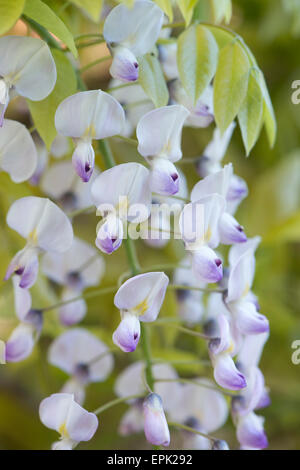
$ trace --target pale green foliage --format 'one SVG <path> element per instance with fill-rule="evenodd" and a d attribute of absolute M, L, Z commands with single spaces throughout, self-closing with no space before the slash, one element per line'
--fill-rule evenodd
<path fill-rule="evenodd" d="M 44 3 L 40 0 L 26 0 L 26 4 L 24 10 L 24 14 L 38 23 L 44 27 L 56 36 L 67 45 L 75 57 L 78 55 L 73 38 L 71 33 L 60 18 Z"/>
<path fill-rule="evenodd" d="M 218 47 L 213 35 L 205 26 L 198 25 L 191 27 L 180 35 L 178 42 L 178 51 L 177 60 L 179 73 L 181 81 L 187 93 L 192 99 L 195 104 L 205 89 L 209 84 L 215 74 L 218 60 Z"/>
<path fill-rule="evenodd" d="M 72 3 L 82 9 L 95 23 L 99 22 L 102 9 L 103 5 L 103 0 L 70 0 L 71 2 Z"/>
<path fill-rule="evenodd" d="M 25 0 L 0 0 L 0 34 L 2 34 L 9 30 L 15 23 L 18 19 L 22 13 L 24 6 Z"/>
<path fill-rule="evenodd" d="M 177 0 L 177 3 L 180 10 L 187 26 L 190 24 L 193 15 L 194 9 L 195 7 L 198 2 L 198 0 Z"/>
<path fill-rule="evenodd" d="M 211 5 L 213 13 L 213 15 L 215 23 L 219 24 L 220 23 L 224 20 L 227 24 L 230 22 L 232 14 L 232 4 L 231 0 L 211 0 Z"/>
<path fill-rule="evenodd" d="M 164 106 L 168 103 L 169 95 L 165 80 L 162 71 L 160 64 L 156 56 L 152 54 L 147 54 L 139 59 L 139 82 L 145 92 L 153 102 L 156 107 Z"/>
<path fill-rule="evenodd" d="M 57 133 L 55 128 L 54 119 L 55 113 L 58 106 L 62 100 L 76 92 L 76 76 L 73 68 L 70 62 L 63 52 L 56 50 L 51 50 L 56 64 L 57 74 L 57 82 L 51 94 L 45 99 L 43 101 L 35 102 L 28 100 L 29 108 L 35 125 L 40 135 L 44 141 L 48 149 L 49 149 Z"/>
<path fill-rule="evenodd" d="M 164 12 L 168 17 L 169 21 L 172 22 L 173 20 L 173 15 L 172 0 L 155 0 L 155 2 Z"/>
<path fill-rule="evenodd" d="M 223 133 L 239 112 L 247 93 L 248 79 L 250 64 L 248 58 L 241 45 L 238 41 L 234 41 L 220 50 L 219 61 L 214 82 L 214 110 L 216 123 Z"/>
<path fill-rule="evenodd" d="M 253 68 L 252 68 L 249 75 L 247 95 L 238 114 L 238 118 L 245 148 L 248 155 L 258 138 L 262 126 L 263 110 L 263 98 L 259 81 L 260 72 Z"/>

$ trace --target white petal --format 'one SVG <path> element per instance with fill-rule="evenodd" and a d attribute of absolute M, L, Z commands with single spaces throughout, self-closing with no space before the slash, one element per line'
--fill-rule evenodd
<path fill-rule="evenodd" d="M 115 296 L 114 301 L 115 305 L 121 310 L 128 310 L 138 315 L 140 320 L 148 322 L 153 321 L 157 318 L 160 309 L 163 302 L 166 290 L 169 280 L 167 276 L 162 272 L 152 272 L 138 275 L 126 281 L 119 289 Z"/>
<path fill-rule="evenodd" d="M 66 137 L 59 134 L 58 134 L 53 141 L 51 147 L 50 152 L 52 156 L 56 158 L 60 158 L 67 154 L 69 152 L 70 148 L 69 141 Z"/>
<path fill-rule="evenodd" d="M 180 216 L 179 225 L 182 238 L 185 242 L 188 249 L 196 249 L 203 244 L 207 245 L 211 248 L 216 248 L 219 243 L 219 221 L 225 207 L 225 199 L 221 196 L 217 194 L 211 194 L 185 206 Z"/>
<path fill-rule="evenodd" d="M 216 163 L 216 162 L 220 163 L 225 155 L 226 151 L 231 139 L 234 130 L 236 125 L 233 121 L 222 135 L 219 129 L 217 127 L 214 132 L 212 141 L 208 144 L 203 153 L 205 157 Z"/>
<path fill-rule="evenodd" d="M 34 101 L 42 100 L 50 94 L 54 87 L 56 80 L 56 67 L 49 48 L 45 42 L 39 39 L 31 37 L 7 36 L 0 38 L 0 55 L 1 59 L 0 70 L 0 75 L 4 76 L 14 86 L 19 94 L 28 98 Z"/>
<path fill-rule="evenodd" d="M 78 300 L 68 303 L 60 307 L 58 311 L 60 321 L 63 325 L 68 327 L 80 322 L 85 316 L 87 311 L 87 307 L 86 303 L 84 299 L 78 299 Z M 78 295 L 78 291 L 74 289 L 68 288 L 64 288 L 61 299 L 63 301 L 67 301 L 74 298 Z"/>
<path fill-rule="evenodd" d="M 32 299 L 31 301 L 31 296 L 29 290 L 19 287 L 19 281 L 20 283 L 19 277 L 14 275 L 12 279 L 13 280 L 14 294 L 14 300 L 16 313 L 18 317 L 20 320 L 24 320 L 31 307 Z"/>
<path fill-rule="evenodd" d="M 166 196 L 171 195 L 178 193 L 180 185 L 179 176 L 178 172 L 174 164 L 170 161 L 164 158 L 154 158 L 151 164 L 151 169 L 149 182 L 152 192 L 162 195 Z"/>
<path fill-rule="evenodd" d="M 122 436 L 127 436 L 139 432 L 143 430 L 144 422 L 142 411 L 141 407 L 133 405 L 125 412 L 121 419 L 118 430 Z"/>
<path fill-rule="evenodd" d="M 116 99 L 101 90 L 91 90 L 77 93 L 66 98 L 58 107 L 55 116 L 55 125 L 58 132 L 63 135 L 75 138 L 100 139 L 112 136 L 121 133 L 124 124 L 125 118 L 123 109 Z"/>
<path fill-rule="evenodd" d="M 240 350 L 238 354 L 238 362 L 242 364 L 244 370 L 248 370 L 254 366 L 258 366 L 263 349 L 265 344 L 269 336 L 269 332 L 261 334 L 255 335 L 249 335 L 245 337 L 242 345 Z"/>
<path fill-rule="evenodd" d="M 136 81 L 138 78 L 138 69 L 139 65 L 138 64 L 137 59 L 133 53 L 127 48 L 122 46 L 118 46 L 113 53 L 113 60 L 110 68 L 110 72 L 111 76 L 122 81 L 127 82 L 129 81 L 132 82 Z"/>
<path fill-rule="evenodd" d="M 182 156 L 181 145 L 181 135 L 184 122 L 189 114 L 188 110 L 184 107 L 180 105 L 173 105 L 171 106 L 165 106 L 151 111 L 142 117 L 138 124 L 136 132 L 139 143 L 138 148 L 139 153 L 144 157 L 162 156 L 174 162 L 179 160 Z"/>
<path fill-rule="evenodd" d="M 0 165 L 3 170 L 10 174 L 12 180 L 17 183 L 27 180 L 32 176 L 37 166 L 38 157 L 34 143 L 30 134 L 24 125 L 19 122 L 5 119 L 1 130 L 0 149 Z"/>
<path fill-rule="evenodd" d="M 138 361 L 131 364 L 122 371 L 118 376 L 115 382 L 114 389 L 115 394 L 120 397 L 125 397 L 131 395 L 142 394 L 145 390 L 142 373 L 145 366 L 142 361 Z"/>
<path fill-rule="evenodd" d="M 231 248 L 229 252 L 229 262 L 232 267 L 236 264 L 238 260 L 243 254 L 247 252 L 252 253 L 253 256 L 258 246 L 261 241 L 261 237 L 257 236 L 256 237 L 250 238 L 247 241 L 247 242 L 240 245 L 236 245 L 232 247 Z"/>
<path fill-rule="evenodd" d="M 229 302 L 233 302 L 241 299 L 246 296 L 251 288 L 253 282 L 255 269 L 255 259 L 253 254 L 249 250 L 237 260 L 236 264 L 231 268 L 228 281 L 228 293 L 226 301 Z"/>
<path fill-rule="evenodd" d="M 76 372 L 76 366 L 81 365 L 88 365 L 92 360 L 92 364 L 89 366 L 88 377 L 89 382 L 99 382 L 105 380 L 112 370 L 113 364 L 113 358 L 112 354 L 107 354 L 97 361 L 94 360 L 108 350 L 107 346 L 98 338 L 83 328 L 75 328 L 67 331 L 54 340 L 50 347 L 48 355 L 48 359 L 51 364 L 55 365 L 66 372 L 71 375 Z"/>
<path fill-rule="evenodd" d="M 148 185 L 149 171 L 143 166 L 137 163 L 124 163 L 116 166 L 110 169 L 105 171 L 98 176 L 93 183 L 91 189 L 92 198 L 96 207 L 99 208 L 100 205 L 110 205 L 119 210 L 125 209 L 135 204 L 145 206 L 140 217 L 135 217 L 135 221 L 139 220 L 140 222 L 147 219 L 149 215 L 149 208 L 151 200 L 151 193 Z M 119 206 L 124 204 L 124 208 Z M 119 200 L 121 196 L 122 201 Z"/>
<path fill-rule="evenodd" d="M 30 196 L 19 199 L 13 203 L 8 212 L 7 217 L 7 224 L 25 238 L 29 239 L 36 245 L 46 251 L 63 252 L 70 248 L 73 240 L 73 231 L 72 226 L 69 220 L 62 210 L 58 208 L 55 204 L 48 199 L 38 197 Z"/>
<path fill-rule="evenodd" d="M 104 25 L 103 34 L 107 43 L 121 43 L 129 48 L 136 56 L 143 55 L 151 50 L 155 43 L 159 35 L 163 21 L 163 13 L 161 9 L 151 1 L 144 0 L 135 2 L 133 7 L 129 8 L 124 5 L 119 5 L 113 9 L 107 17 Z"/>
<path fill-rule="evenodd" d="M 223 169 L 217 172 L 207 176 L 196 184 L 193 189 L 191 193 L 191 202 L 196 201 L 202 198 L 211 194 L 216 193 L 226 199 L 233 171 L 231 162 L 230 164 L 225 165 Z"/>
<path fill-rule="evenodd" d="M 20 323 L 13 331 L 8 340 L 6 344 L 5 356 L 6 362 L 18 362 L 23 360 L 27 358 L 31 353 L 34 346 L 33 330 L 32 326 L 28 324 Z"/>
<path fill-rule="evenodd" d="M 70 287 L 74 286 L 74 282 L 72 282 L 72 277 L 77 273 L 80 278 L 79 282 L 81 288 L 98 285 L 104 273 L 104 261 L 95 248 L 84 241 L 75 237 L 74 238 L 73 243 L 70 249 L 63 254 L 51 253 L 45 254 L 42 265 L 43 272 L 51 279 L 56 282 L 63 285 L 66 284 Z"/>

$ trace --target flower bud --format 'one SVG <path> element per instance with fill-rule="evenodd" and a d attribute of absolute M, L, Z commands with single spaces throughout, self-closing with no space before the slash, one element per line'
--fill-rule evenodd
<path fill-rule="evenodd" d="M 122 314 L 122 319 L 118 327 L 113 334 L 113 342 L 125 352 L 131 352 L 135 350 L 139 341 L 140 335 L 140 323 L 138 318 L 136 315 L 126 312 Z"/>
<path fill-rule="evenodd" d="M 87 141 L 80 140 L 77 145 L 72 156 L 72 161 L 75 171 L 79 175 L 83 182 L 88 182 L 93 172 L 94 167 L 95 155 L 91 142 Z"/>
<path fill-rule="evenodd" d="M 193 253 L 193 270 L 197 278 L 201 281 L 207 283 L 212 283 L 219 282 L 222 278 L 223 274 L 222 261 L 215 253 L 211 248 L 204 246 L 194 252 Z"/>
<path fill-rule="evenodd" d="M 164 158 L 154 158 L 151 164 L 152 170 L 150 176 L 150 186 L 153 192 L 163 195 L 172 195 L 176 194 L 179 190 L 179 175 L 177 170 L 174 164 L 170 161 Z"/>
<path fill-rule="evenodd" d="M 162 401 L 159 395 L 152 393 L 145 398 L 143 405 L 144 415 L 144 430 L 146 438 L 151 444 L 159 446 L 161 445 L 165 446 L 169 446 L 170 442 L 170 435 L 168 426 L 164 412 L 163 407 Z"/>

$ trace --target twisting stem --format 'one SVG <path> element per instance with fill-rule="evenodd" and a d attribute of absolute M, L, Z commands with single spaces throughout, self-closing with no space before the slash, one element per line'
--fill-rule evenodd
<path fill-rule="evenodd" d="M 94 61 L 84 66 L 79 70 L 80 72 L 81 73 L 93 67 L 94 66 L 111 59 L 111 56 L 104 56 L 106 57 L 101 57 L 101 58 Z"/>
<path fill-rule="evenodd" d="M 79 43 L 80 44 L 76 45 L 77 49 L 80 49 L 96 45 L 104 43 L 105 41 L 104 39 L 100 39 L 96 40 L 96 39 L 92 41 Z"/>
<path fill-rule="evenodd" d="M 100 152 L 103 157 L 103 159 L 107 169 L 111 168 L 116 165 L 114 158 L 109 145 L 108 141 L 103 139 L 98 141 L 98 147 Z"/>
<path fill-rule="evenodd" d="M 210 340 L 213 338 L 211 337 L 206 335 L 184 327 L 175 323 L 169 322 L 167 318 L 163 318 L 152 323 L 152 325 L 157 326 L 162 326 L 167 325 L 168 327 L 172 327 L 184 333 L 201 338 L 201 339 Z"/>
<path fill-rule="evenodd" d="M 191 432 L 192 433 L 197 434 L 211 441 L 212 442 L 218 441 L 218 439 L 214 437 L 207 434 L 201 432 L 189 426 L 174 422 L 168 422 L 168 424 L 170 427 L 174 427 Z"/>
<path fill-rule="evenodd" d="M 114 292 L 118 289 L 118 286 L 110 286 L 112 287 L 108 287 L 100 289 L 84 294 L 75 297 L 64 301 L 59 302 L 50 306 L 42 308 L 36 308 L 36 310 L 38 310 L 42 312 L 46 312 L 77 301 L 80 300 L 87 300 L 87 299 L 103 295 Z"/>
<path fill-rule="evenodd" d="M 137 395 L 132 395 L 125 397 L 118 398 L 107 403 L 101 406 L 92 412 L 97 415 L 98 415 L 104 411 L 114 406 L 127 401 L 145 397 L 144 396 L 144 394 L 135 394 Z"/>
<path fill-rule="evenodd" d="M 180 290 L 193 290 L 210 293 L 222 293 L 226 292 L 226 289 L 216 288 L 203 288 L 195 286 L 190 286 L 185 284 L 181 285 L 173 284 L 169 284 L 168 287 L 168 289 Z"/>

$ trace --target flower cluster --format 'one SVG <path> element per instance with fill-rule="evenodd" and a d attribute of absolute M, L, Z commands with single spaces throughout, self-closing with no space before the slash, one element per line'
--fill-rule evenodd
<path fill-rule="evenodd" d="M 42 333 L 44 315 L 50 309 L 56 309 L 61 325 L 67 328 L 53 340 L 48 352 L 48 363 L 63 371 L 68 377 L 61 390 L 41 402 L 39 412 L 43 424 L 59 433 L 61 439 L 52 445 L 53 449 L 72 449 L 82 441 L 89 441 L 97 431 L 99 409 L 92 414 L 84 409 L 85 391 L 89 384 L 103 382 L 114 369 L 114 354 L 132 353 L 143 344 L 143 359 L 131 362 L 116 379 L 114 390 L 119 400 L 128 403 L 128 409 L 120 422 L 119 433 L 127 435 L 144 430 L 146 441 L 157 446 L 170 446 L 170 426 L 182 430 L 182 448 L 228 450 L 227 443 L 209 435 L 224 425 L 229 413 L 227 394 L 231 399 L 231 411 L 241 449 L 261 449 L 268 446 L 262 419 L 255 412 L 269 404 L 268 392 L 258 362 L 269 331 L 268 319 L 260 312 L 258 301 L 252 290 L 255 270 L 255 252 L 260 242 L 260 237 L 249 238 L 235 217 L 236 210 L 248 192 L 246 182 L 234 174 L 232 163 L 221 165 L 235 127 L 232 123 L 222 135 L 217 127 L 201 158 L 195 158 L 195 173 L 200 179 L 190 192 L 183 172 L 175 166 L 183 158 L 182 137 L 185 126 L 199 128 L 208 127 L 214 120 L 211 83 L 195 104 L 188 97 L 180 81 L 176 60 L 176 42 L 160 45 L 158 57 L 169 86 L 170 104 L 155 109 L 150 102 L 131 110 L 125 106 L 148 97 L 138 83 L 140 58 L 155 49 L 156 40 L 162 36 L 163 12 L 153 1 L 137 0 L 131 10 L 120 4 L 111 10 L 105 20 L 103 35 L 112 56 L 110 69 L 112 93 L 99 90 L 81 91 L 63 100 L 56 109 L 55 124 L 58 133 L 49 154 L 39 136 L 33 139 L 25 125 L 3 118 L 10 99 L 15 93 L 33 100 L 42 100 L 52 92 L 56 79 L 55 64 L 47 44 L 38 38 L 0 37 L 0 166 L 17 183 L 27 180 L 38 186 L 44 197 L 28 196 L 14 201 L 6 216 L 7 225 L 26 240 L 24 247 L 15 254 L 7 269 L 5 280 L 12 279 L 18 324 L 1 347 L 1 359 L 6 362 L 20 362 L 29 356 Z M 127 253 L 130 271 L 120 275 L 118 286 L 112 286 L 115 307 L 120 311 L 120 323 L 112 334 L 110 345 L 85 328 L 76 326 L 88 312 L 86 289 L 99 286 L 105 271 L 104 255 L 115 253 L 124 244 Z M 213 381 L 205 376 L 180 377 L 174 360 L 155 360 L 151 355 L 149 332 L 165 323 L 206 343 L 209 360 L 205 366 L 212 368 Z M 155 211 L 154 206 L 169 206 L 177 201 L 173 226 L 185 254 L 174 267 L 144 269 L 139 266 L 133 244 L 133 231 L 139 232 L 153 248 L 163 248 L 169 240 L 162 236 L 150 238 L 151 231 L 172 233 L 166 216 Z M 139 161 L 114 165 L 113 160 L 102 173 L 95 166 L 95 141 L 100 140 L 102 156 L 105 152 L 106 138 L 128 136 L 135 132 Z M 73 235 L 74 215 L 94 208 L 101 219 L 96 228 L 95 246 Z M 47 277 L 59 303 L 45 308 L 32 308 L 31 290 L 39 277 L 39 257 L 43 275 Z M 167 290 L 173 291 L 179 315 L 170 318 L 162 312 Z M 51 157 L 69 156 L 69 137 L 75 146 L 71 158 L 51 164 Z M 89 295 L 101 295 L 101 290 L 92 290 Z"/>

